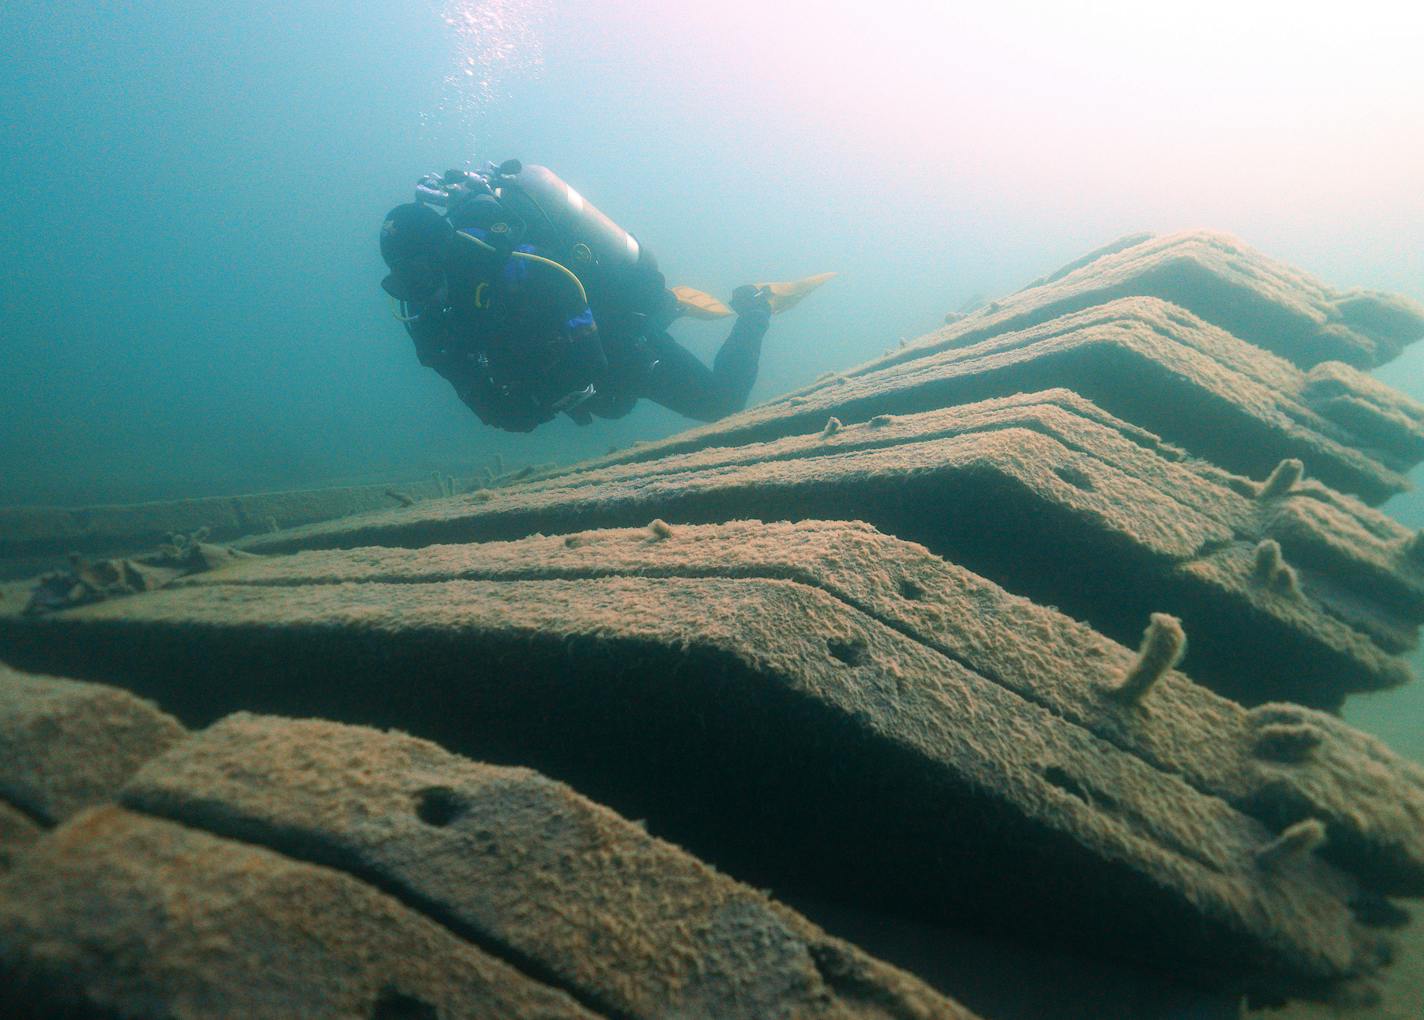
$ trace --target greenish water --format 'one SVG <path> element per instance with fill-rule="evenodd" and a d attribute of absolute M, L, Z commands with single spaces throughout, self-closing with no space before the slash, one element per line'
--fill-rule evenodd
<path fill-rule="evenodd" d="M 1417 680 L 1413 683 L 1392 691 L 1353 696 L 1347 701 L 1343 714 L 1348 722 L 1381 738 L 1397 752 L 1424 765 L 1424 733 L 1420 723 L 1424 718 L 1424 685 Z M 1409 658 L 1416 678 L 1424 675 L 1424 655 L 1417 650 Z"/>

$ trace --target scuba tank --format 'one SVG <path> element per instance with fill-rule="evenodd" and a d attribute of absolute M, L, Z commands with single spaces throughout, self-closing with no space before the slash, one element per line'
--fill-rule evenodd
<path fill-rule="evenodd" d="M 634 237 L 588 201 L 549 168 L 510 160 L 479 171 L 449 171 L 442 177 L 431 173 L 416 184 L 416 202 L 443 207 L 456 229 L 472 225 L 501 238 L 510 248 L 526 243 L 536 245 L 552 257 L 576 271 L 593 266 L 606 273 L 637 268 L 656 268 L 656 261 Z"/>
<path fill-rule="evenodd" d="M 428 175 L 416 186 L 416 202 L 444 207 L 454 228 L 476 227 L 486 239 L 506 254 L 523 244 L 531 244 L 583 280 L 599 311 L 662 312 L 666 303 L 665 288 L 654 257 L 636 238 L 589 202 L 548 167 L 509 160 L 499 164 L 490 163 L 481 171 L 448 171 L 444 176 Z"/>
<path fill-rule="evenodd" d="M 579 266 L 592 264 L 606 271 L 639 267 L 651 261 L 635 238 L 585 199 L 549 168 L 537 165 L 524 166 L 515 159 L 498 166 L 492 183 L 495 195 L 506 209 L 523 220 L 530 229 L 529 241 L 545 248 L 577 270 Z"/>

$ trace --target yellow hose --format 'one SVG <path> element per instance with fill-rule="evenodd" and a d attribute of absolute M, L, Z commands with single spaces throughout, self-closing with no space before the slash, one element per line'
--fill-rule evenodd
<path fill-rule="evenodd" d="M 536 262 L 552 267 L 564 275 L 574 284 L 585 307 L 589 304 L 585 288 L 578 276 L 569 268 L 554 260 L 528 252 L 512 251 L 510 256 Z M 456 236 L 464 239 L 475 244 L 488 252 L 496 252 L 494 247 L 479 239 L 463 232 L 457 232 Z"/>
<path fill-rule="evenodd" d="M 554 260 L 530 253 L 514 251 L 511 256 L 545 264 L 556 269 L 561 272 L 574 284 L 578 291 L 584 308 L 588 306 L 588 299 L 584 286 L 578 276 L 569 268 Z"/>

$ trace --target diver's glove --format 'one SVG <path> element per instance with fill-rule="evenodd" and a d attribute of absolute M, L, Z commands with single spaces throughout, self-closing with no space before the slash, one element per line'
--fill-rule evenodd
<path fill-rule="evenodd" d="M 487 376 L 471 379 L 455 386 L 460 398 L 484 424 L 506 431 L 528 432 L 554 417 L 555 413 L 542 405 L 531 395 L 517 387 L 497 384 Z"/>
<path fill-rule="evenodd" d="M 772 314 L 769 289 L 752 285 L 744 285 L 734 290 L 728 304 L 739 317 L 769 321 Z"/>
<path fill-rule="evenodd" d="M 489 424 L 504 431 L 527 433 L 555 417 L 555 413 L 526 395 L 507 394 L 496 405 L 490 418 L 484 420 Z"/>

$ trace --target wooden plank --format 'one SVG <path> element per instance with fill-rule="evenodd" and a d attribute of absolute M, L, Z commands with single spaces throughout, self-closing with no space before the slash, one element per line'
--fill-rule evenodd
<path fill-rule="evenodd" d="M 966 346 L 935 344 L 929 340 L 892 359 L 836 376 L 719 421 L 598 458 L 579 468 L 648 460 L 700 449 L 748 444 L 819 431 L 830 416 L 846 423 L 867 421 L 877 416 L 912 414 L 1053 387 L 1069 388 L 1119 419 L 1129 421 L 1196 456 L 1239 474 L 1264 478 L 1282 458 L 1301 458 L 1315 477 L 1376 504 L 1408 487 L 1402 475 L 1424 456 L 1424 406 L 1345 365 L 1329 362 L 1308 373 L 1174 306 L 1153 298 L 1119 299 L 1017 331 L 998 333 Z"/>
<path fill-rule="evenodd" d="M 1329 979 L 1368 966 L 1367 940 L 1351 921 L 1349 881 L 1305 853 L 1282 870 L 1257 863 L 1276 835 L 1243 813 L 818 588 L 790 580 L 618 576 L 584 579 L 264 586 L 235 584 L 173 589 L 78 609 L 25 625 L 37 647 L 69 654 L 71 665 L 136 685 L 196 723 L 233 708 L 336 717 L 411 730 L 481 759 L 531 764 L 633 817 L 651 818 L 689 849 L 950 923 L 1007 926 L 1020 935 L 1093 940 L 1105 951 L 1227 974 L 1242 968 Z"/>
<path fill-rule="evenodd" d="M 554 1020 L 589 1020 L 598 1015 L 465 942 L 393 898 L 339 871 L 291 860 L 268 850 L 107 806 L 84 811 L 34 846 L 0 885 L 0 1006 L 13 1016 L 113 1015 L 188 1018 L 350 1018 L 453 1017 L 487 1020 L 544 1017 Z"/>
<path fill-rule="evenodd" d="M 1222 798 L 1277 831 L 1311 816 L 1326 822 L 1330 838 L 1322 853 L 1373 889 L 1406 895 L 1424 895 L 1424 771 L 1333 716 L 1298 706 L 1268 705 L 1249 711 L 1172 670 L 1133 711 L 1121 711 L 1104 693 L 1131 668 L 1136 652 L 1053 609 L 1014 596 L 978 575 L 859 523 L 817 522 L 766 525 L 743 522 L 716 526 L 679 526 L 670 538 L 655 542 L 647 529 L 614 530 L 482 544 L 320 551 L 248 560 L 238 569 L 186 579 L 184 585 L 306 586 L 351 583 L 424 584 L 455 580 L 587 579 L 602 576 L 779 578 L 812 585 L 1158 767 L 1179 775 L 1204 793 Z M 1315 500 L 1301 500 L 1302 507 L 1324 507 Z"/>
<path fill-rule="evenodd" d="M 46 831 L 34 819 L 4 802 L 0 802 L 0 876 L 12 868 L 24 850 L 34 843 Z"/>
<path fill-rule="evenodd" d="M 87 806 L 107 801 L 139 766 L 183 738 L 184 730 L 175 719 L 124 689 L 48 676 L 25 675 L 0 663 L 0 797 L 37 821 L 51 826 Z"/>
<path fill-rule="evenodd" d="M 342 517 L 411 501 L 441 498 L 453 487 L 466 492 L 469 483 L 446 477 L 409 483 L 365 485 L 87 507 L 0 507 L 0 578 L 25 576 L 61 566 L 72 551 L 91 558 L 123 556 L 150 551 L 176 534 L 187 536 L 202 530 L 214 542 Z"/>
<path fill-rule="evenodd" d="M 1372 291 L 1338 290 L 1297 269 L 1270 258 L 1226 234 L 1199 230 L 1151 238 L 1095 259 L 1059 277 L 1026 288 L 954 322 L 923 343 L 928 346 L 964 345 L 994 334 L 1017 329 L 1122 296 L 1150 296 L 1169 301 L 1251 343 L 1307 368 L 1325 361 L 1338 361 L 1364 368 L 1376 367 L 1397 356 L 1404 346 L 1424 336 L 1424 308 L 1407 297 Z"/>
<path fill-rule="evenodd" d="M 735 520 L 855 519 L 915 542 L 1041 604 L 1058 606 L 1122 643 L 1134 643 L 1150 612 L 1169 612 L 1186 620 L 1194 638 L 1189 667 L 1196 679 L 1249 704 L 1284 699 L 1335 707 L 1350 691 L 1385 688 L 1408 680 L 1409 668 L 1399 656 L 1424 618 L 1424 574 L 1410 533 L 1364 505 L 1315 484 L 1300 484 L 1289 470 L 1255 484 L 1188 461 L 1070 393 L 1051 391 L 831 430 L 818 434 L 584 471 L 479 497 L 463 497 L 269 536 L 245 546 L 260 552 L 369 545 L 412 547 L 638 525 L 657 518 L 673 524 Z M 1272 541 L 1283 547 L 1281 563 L 1257 565 L 1258 548 Z M 1283 509 L 1308 503 L 1313 510 L 1283 517 Z M 1336 555 L 1327 562 L 1318 554 L 1328 546 Z"/>
<path fill-rule="evenodd" d="M 608 1015 L 653 1019 L 668 1016 L 882 1018 L 970 1018 L 970 1014 L 910 977 L 831 937 L 761 893 L 741 885 L 610 811 L 527 769 L 494 767 L 460 758 L 422 739 L 325 722 L 239 715 L 229 717 L 153 763 L 132 780 L 122 795 L 124 804 L 199 828 L 268 846 L 291 856 L 340 868 L 385 889 L 473 941 Z"/>

